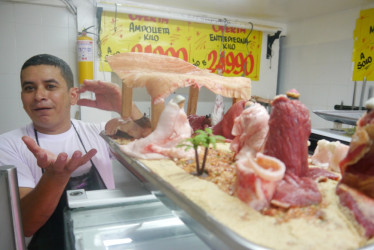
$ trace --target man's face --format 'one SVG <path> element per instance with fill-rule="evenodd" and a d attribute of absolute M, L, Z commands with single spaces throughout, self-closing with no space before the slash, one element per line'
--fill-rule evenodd
<path fill-rule="evenodd" d="M 53 134 L 61 133 L 67 131 L 70 127 L 70 107 L 76 103 L 78 96 L 75 88 L 68 89 L 67 84 L 62 76 L 59 68 L 54 66 L 46 65 L 39 65 L 35 66 L 30 66 L 24 69 L 21 73 L 21 85 L 22 89 L 21 94 L 22 103 L 25 110 L 33 122 L 35 129 L 42 133 Z"/>

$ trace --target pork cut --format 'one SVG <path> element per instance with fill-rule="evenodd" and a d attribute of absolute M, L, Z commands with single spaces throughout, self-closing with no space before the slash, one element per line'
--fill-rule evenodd
<path fill-rule="evenodd" d="M 256 155 L 257 152 L 262 152 L 269 129 L 268 120 L 269 122 L 269 115 L 265 107 L 258 103 L 251 103 L 248 107 L 243 110 L 239 116 L 235 118 L 234 123 L 232 130 L 232 135 L 235 136 L 230 145 L 230 149 L 237 155 L 243 152 L 249 151 L 252 155 Z"/>
<path fill-rule="evenodd" d="M 234 121 L 243 111 L 245 107 L 245 105 L 247 101 L 246 100 L 242 100 L 233 104 L 224 115 L 222 120 L 219 123 L 212 127 L 213 134 L 217 135 L 221 135 L 227 139 L 231 140 L 235 137 L 232 133 L 232 129 L 234 125 Z"/>
<path fill-rule="evenodd" d="M 235 187 L 235 195 L 245 203 L 257 210 L 261 210 L 268 207 L 272 199 L 278 183 L 283 178 L 285 171 L 285 165 L 276 158 L 259 153 L 253 155 L 250 151 L 242 152 L 236 162 L 237 175 Z"/>
<path fill-rule="evenodd" d="M 311 157 L 311 163 L 314 165 L 321 167 L 321 168 L 328 169 L 335 172 L 340 172 L 339 162 L 345 157 L 348 151 L 349 147 L 349 146 L 339 142 L 340 141 L 334 141 L 330 142 L 324 139 L 317 141 L 317 146 L 312 156 Z"/>

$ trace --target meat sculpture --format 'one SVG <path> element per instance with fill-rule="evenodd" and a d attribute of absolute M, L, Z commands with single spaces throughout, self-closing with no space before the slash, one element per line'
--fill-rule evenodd
<path fill-rule="evenodd" d="M 171 157 L 180 158 L 184 157 L 191 158 L 195 156 L 193 150 L 185 151 L 184 149 L 175 147 L 179 142 L 187 138 L 190 138 L 193 131 L 188 121 L 187 116 L 184 111 L 183 106 L 185 98 L 179 95 L 178 95 L 170 101 L 161 114 L 160 119 L 155 130 L 146 137 L 135 140 L 125 145 L 120 145 L 121 150 L 128 155 L 140 159 L 161 159 Z"/>
<path fill-rule="evenodd" d="M 374 236 L 374 109 L 369 109 L 367 113 L 357 122 L 356 131 L 352 138 L 348 153 L 344 159 L 340 163 L 342 178 L 337 187 L 336 192 L 340 199 L 340 203 L 351 211 L 350 215 L 354 217 L 363 230 L 366 237 L 370 238 Z M 374 102 L 374 98 L 370 101 Z"/>
<path fill-rule="evenodd" d="M 308 139 L 311 132 L 311 124 L 308 110 L 302 103 L 297 100 L 291 100 L 284 96 L 277 96 L 272 103 L 272 111 L 268 123 L 268 132 L 263 153 L 267 157 L 267 161 L 258 161 L 260 147 L 263 143 L 264 137 L 262 133 L 267 130 L 267 125 L 262 122 L 252 127 L 258 132 L 252 132 L 253 135 L 261 134 L 261 143 L 250 150 L 250 145 L 242 147 L 247 149 L 237 155 L 237 172 L 236 193 L 241 200 L 259 210 L 267 207 L 271 204 L 277 206 L 286 208 L 296 206 L 306 206 L 320 203 L 322 198 L 315 180 L 320 180 L 321 176 L 334 179 L 338 178 L 337 176 L 318 168 L 309 169 L 308 160 Z M 259 170 L 259 165 L 267 172 L 277 173 L 277 177 L 270 180 L 268 179 L 257 180 L 257 178 L 263 178 L 255 171 L 253 166 Z M 247 124 L 256 124 L 256 121 L 249 121 L 248 119 Z M 234 139 L 233 149 L 238 148 Z M 240 138 L 239 131 L 233 131 Z M 250 109 L 247 110 L 242 113 L 250 113 Z M 280 170 L 285 166 L 285 172 Z M 236 121 L 240 122 L 240 115 Z M 253 128 L 247 128 L 248 131 Z M 269 167 L 269 162 L 272 162 Z M 246 188 L 249 186 L 253 188 Z"/>
<path fill-rule="evenodd" d="M 268 138 L 265 144 L 264 154 L 275 157 L 283 162 L 286 166 L 286 171 L 285 178 L 281 180 L 279 184 L 272 200 L 272 204 L 284 207 L 297 206 L 305 206 L 313 204 L 318 204 L 322 198 L 315 181 L 308 177 L 306 177 L 309 169 L 308 160 L 308 139 L 311 132 L 311 123 L 308 110 L 304 104 L 297 100 L 291 100 L 284 96 L 277 96 L 272 103 L 272 110 L 269 122 L 269 133 Z"/>
<path fill-rule="evenodd" d="M 112 69 L 122 80 L 125 85 L 130 88 L 139 87 L 145 87 L 148 93 L 152 98 L 154 104 L 163 102 L 165 98 L 179 88 L 193 86 L 200 88 L 204 86 L 211 91 L 225 97 L 231 97 L 245 99 L 249 99 L 251 92 L 251 82 L 249 78 L 241 77 L 224 77 L 199 68 L 181 59 L 174 57 L 148 53 L 126 52 L 107 57 L 107 60 Z"/>

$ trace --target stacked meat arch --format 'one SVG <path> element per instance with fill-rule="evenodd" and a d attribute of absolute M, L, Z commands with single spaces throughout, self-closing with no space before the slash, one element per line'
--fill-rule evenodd
<path fill-rule="evenodd" d="M 352 138 L 348 153 L 344 159 L 340 163 L 342 178 L 337 187 L 336 192 L 340 199 L 341 204 L 346 207 L 351 211 L 349 215 L 354 217 L 363 230 L 365 235 L 369 238 L 374 237 L 374 110 L 369 111 L 357 122 L 356 131 Z"/>
<path fill-rule="evenodd" d="M 308 163 L 308 139 L 311 132 L 311 124 L 308 110 L 299 100 L 291 100 L 284 96 L 278 96 L 273 100 L 270 118 L 267 117 L 266 110 L 261 106 L 253 105 L 244 111 L 240 116 L 235 119 L 233 132 L 236 136 L 232 142 L 231 147 L 237 154 L 237 172 L 236 195 L 243 201 L 258 210 L 266 209 L 271 204 L 284 208 L 317 204 L 321 201 L 321 195 L 318 189 L 316 179 L 321 180 L 321 177 L 337 179 L 337 176 L 318 168 L 310 169 Z M 252 108 L 254 112 L 252 119 L 248 118 Z M 247 119 L 246 125 L 243 129 L 243 119 Z M 243 131 L 238 133 L 238 128 Z"/>
<path fill-rule="evenodd" d="M 126 52 L 107 57 L 107 60 L 112 69 L 119 77 L 122 81 L 123 85 L 123 89 L 131 89 L 137 87 L 144 87 L 152 100 L 152 130 L 156 127 L 160 113 L 162 112 L 164 99 L 174 92 L 179 88 L 188 87 L 199 89 L 205 87 L 214 93 L 225 97 L 243 99 L 249 99 L 251 92 L 251 82 L 249 78 L 241 77 L 224 77 L 199 68 L 179 58 L 150 53 Z M 123 121 L 113 122 L 114 128 L 118 123 L 118 127 L 126 128 Z M 198 102 L 191 97 L 191 101 Z M 194 115 L 194 113 L 186 112 L 190 115 Z M 131 122 L 127 118 L 124 122 Z M 121 109 L 126 109 L 125 104 Z M 111 131 L 116 131 L 116 129 L 111 128 Z M 138 134 L 146 134 L 147 131 Z M 193 103 L 194 107 L 198 104 Z M 132 127 L 137 127 L 133 124 Z"/>

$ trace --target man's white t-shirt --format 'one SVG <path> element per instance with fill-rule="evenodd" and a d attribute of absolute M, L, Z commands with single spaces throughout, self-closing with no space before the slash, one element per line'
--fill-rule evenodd
<path fill-rule="evenodd" d="M 82 140 L 83 146 L 73 126 L 67 131 L 61 134 L 55 135 L 44 134 L 37 132 L 37 135 L 40 147 L 49 151 L 57 155 L 62 152 L 66 152 L 70 158 L 76 150 L 80 150 L 84 154 L 86 153 L 83 147 L 88 151 L 94 147 L 97 151 L 96 155 L 92 159 L 93 162 L 108 189 L 114 189 L 114 180 L 111 159 L 112 155 L 109 147 L 105 140 L 100 136 L 100 132 L 104 130 L 105 123 L 98 124 L 88 123 L 73 119 L 72 122 L 77 130 Z M 39 181 L 42 175 L 42 170 L 37 164 L 36 158 L 28 149 L 21 138 L 26 135 L 36 140 L 33 124 L 30 124 L 22 128 L 16 129 L 0 135 L 0 166 L 8 165 L 12 165 L 17 168 L 18 184 L 19 187 L 27 187 L 34 188 Z M 91 166 L 91 162 L 89 161 L 73 172 L 72 176 L 78 176 L 88 172 Z"/>

